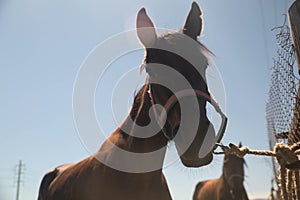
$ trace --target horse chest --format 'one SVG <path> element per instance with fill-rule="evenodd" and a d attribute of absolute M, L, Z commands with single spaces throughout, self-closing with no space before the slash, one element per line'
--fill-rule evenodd
<path fill-rule="evenodd" d="M 160 200 L 166 200 L 171 199 L 170 193 L 164 178 L 161 172 L 156 172 L 141 174 L 127 173 L 108 168 L 104 167 L 106 168 L 98 171 L 98 173 L 93 175 L 92 178 L 87 185 L 87 190 L 88 192 L 86 196 L 92 196 L 91 193 L 97 194 L 93 196 L 97 196 L 102 197 L 98 200 L 112 199 L 116 199 L 129 200 L 136 199 L 151 200 L 155 199 Z M 84 198 L 85 200 L 88 198 Z"/>

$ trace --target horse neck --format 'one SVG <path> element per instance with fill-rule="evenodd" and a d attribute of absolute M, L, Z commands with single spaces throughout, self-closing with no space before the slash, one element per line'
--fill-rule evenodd
<path fill-rule="evenodd" d="M 124 123 L 121 126 L 122 133 L 126 138 L 127 149 L 134 152 L 141 153 L 151 152 L 159 149 L 166 146 L 168 141 L 164 136 L 159 127 L 157 123 L 153 123 L 155 127 L 150 128 L 146 128 L 151 122 L 149 115 L 155 116 L 152 109 L 151 111 L 150 109 L 152 105 L 150 96 L 148 92 L 149 87 L 147 83 L 137 94 L 130 112 Z M 159 131 L 157 133 L 153 133 L 154 129 Z"/>
<path fill-rule="evenodd" d="M 156 159 L 161 163 L 161 168 L 162 168 L 168 140 L 166 139 L 161 131 L 155 134 L 151 133 L 152 129 L 143 129 L 143 132 L 139 127 L 147 126 L 150 123 L 149 110 L 151 106 L 151 100 L 147 91 L 149 85 L 145 85 L 138 93 L 135 98 L 133 105 L 129 114 L 126 118 L 124 122 L 114 131 L 104 143 L 101 147 L 99 151 L 105 152 L 109 148 L 110 154 L 109 159 L 114 159 L 113 153 L 115 148 L 120 148 L 124 150 L 129 152 L 140 153 L 149 153 L 164 148 Z M 146 137 L 147 135 L 154 135 L 150 137 Z M 107 148 L 105 147 L 110 146 Z"/>

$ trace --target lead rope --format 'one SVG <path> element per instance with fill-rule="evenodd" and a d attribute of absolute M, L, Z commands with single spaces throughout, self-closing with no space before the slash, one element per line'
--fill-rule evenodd
<path fill-rule="evenodd" d="M 300 165 L 300 161 L 297 155 L 300 155 L 300 142 L 299 142 L 289 146 L 283 143 L 276 143 L 273 151 L 263 150 L 252 150 L 245 146 L 239 147 L 233 144 L 229 144 L 229 147 L 221 144 L 216 144 L 223 149 L 223 152 L 215 152 L 215 154 L 231 154 L 241 158 L 248 154 L 263 156 L 271 156 L 276 158 L 280 166 L 280 176 L 279 174 L 280 186 L 281 198 L 284 200 L 291 200 L 300 199 L 300 179 L 299 175 Z"/>

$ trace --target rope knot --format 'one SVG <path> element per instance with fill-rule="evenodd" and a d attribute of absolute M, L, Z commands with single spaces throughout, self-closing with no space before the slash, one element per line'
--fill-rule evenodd
<path fill-rule="evenodd" d="M 227 146 L 221 145 L 223 144 L 218 144 L 218 146 L 220 146 L 225 154 L 229 154 L 234 155 L 240 158 L 243 158 L 248 152 L 249 154 L 249 148 L 245 146 L 237 146 L 231 143 L 230 142 L 229 147 Z"/>
<path fill-rule="evenodd" d="M 274 148 L 278 162 L 282 167 L 285 167 L 289 169 L 299 169 L 300 167 L 300 162 L 296 153 L 297 148 L 295 145 L 289 146 L 284 143 L 277 143 Z M 298 143 L 297 145 L 299 146 Z"/>

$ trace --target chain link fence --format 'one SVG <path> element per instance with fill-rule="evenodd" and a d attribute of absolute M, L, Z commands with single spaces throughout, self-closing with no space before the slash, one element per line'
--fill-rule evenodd
<path fill-rule="evenodd" d="M 289 145 L 299 142 L 300 137 L 299 133 L 300 129 L 299 125 L 300 121 L 300 101 L 299 96 L 297 101 L 297 95 L 299 80 L 295 64 L 295 53 L 293 45 L 289 26 L 287 25 L 286 20 L 282 26 L 274 28 L 273 31 L 276 31 L 277 48 L 276 55 L 273 59 L 273 66 L 271 72 L 271 80 L 269 92 L 269 97 L 266 106 L 266 117 L 270 149 L 273 149 L 275 143 L 282 142 Z M 281 174 L 278 172 L 279 166 L 275 159 L 273 160 L 274 179 L 279 190 L 281 187 L 280 183 Z M 278 199 L 281 199 L 278 194 Z"/>

